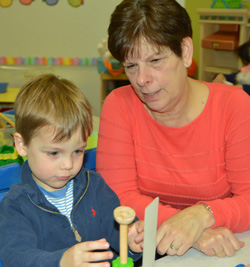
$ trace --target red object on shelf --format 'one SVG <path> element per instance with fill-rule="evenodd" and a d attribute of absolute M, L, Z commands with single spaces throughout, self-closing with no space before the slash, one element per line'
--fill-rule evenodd
<path fill-rule="evenodd" d="M 223 50 L 228 50 L 232 51 L 236 49 L 238 47 L 239 39 L 239 25 L 231 25 L 221 24 L 219 29 L 220 30 L 206 37 L 202 40 L 202 47 L 205 48 Z"/>

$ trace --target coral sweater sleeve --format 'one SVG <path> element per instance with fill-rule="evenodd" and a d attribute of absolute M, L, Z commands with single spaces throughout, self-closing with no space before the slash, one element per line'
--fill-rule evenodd
<path fill-rule="evenodd" d="M 250 97 L 241 89 L 221 84 L 207 84 L 210 90 L 210 94 L 205 108 L 198 118 L 184 127 L 174 128 L 163 126 L 152 119 L 134 92 L 131 86 L 127 86 L 114 90 L 106 99 L 102 109 L 99 132 L 97 154 L 97 170 L 116 193 L 120 199 L 122 205 L 130 206 L 134 208 L 138 217 L 143 219 L 146 206 L 158 195 L 160 199 L 158 224 L 160 224 L 172 215 L 186 207 L 204 202 L 210 205 L 215 217 L 215 227 L 222 226 L 227 227 L 234 232 L 240 232 L 250 229 Z"/>

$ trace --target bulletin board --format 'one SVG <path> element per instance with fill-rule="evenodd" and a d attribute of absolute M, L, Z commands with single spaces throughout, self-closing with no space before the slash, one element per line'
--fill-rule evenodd
<path fill-rule="evenodd" d="M 95 64 L 95 59 L 98 55 L 97 46 L 103 39 L 107 38 L 107 32 L 110 16 L 115 7 L 122 0 L 84 0 L 82 5 L 75 7 L 69 5 L 68 0 L 58 0 L 57 4 L 53 5 L 48 5 L 44 0 L 33 0 L 31 4 L 27 5 L 22 4 L 20 0 L 16 0 L 8 7 L 0 7 L 0 34 L 1 38 L 0 49 L 0 57 L 8 59 L 10 64 L 15 64 L 14 60 L 25 59 L 31 64 L 34 59 L 39 59 L 41 64 L 49 64 L 48 60 L 57 59 L 64 59 L 64 64 L 69 65 L 69 59 L 81 59 L 83 64 Z M 178 0 L 182 5 L 185 0 Z"/>

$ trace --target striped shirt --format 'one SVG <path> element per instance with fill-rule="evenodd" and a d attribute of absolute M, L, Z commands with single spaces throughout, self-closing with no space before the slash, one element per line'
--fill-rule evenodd
<path fill-rule="evenodd" d="M 72 224 L 70 216 L 73 205 L 73 180 L 70 180 L 65 187 L 61 189 L 56 191 L 50 192 L 39 186 L 39 188 L 42 192 L 48 201 L 58 209 L 61 214 L 65 215 L 68 219 L 72 227 Z"/>

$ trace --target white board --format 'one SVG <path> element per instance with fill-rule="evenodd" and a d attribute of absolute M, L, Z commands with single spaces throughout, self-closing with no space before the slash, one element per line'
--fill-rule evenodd
<path fill-rule="evenodd" d="M 156 242 L 157 225 L 158 219 L 158 211 L 159 197 L 157 197 L 147 206 L 145 210 L 144 227 L 144 237 L 143 258 L 143 267 L 153 267 L 155 266 L 155 262 Z"/>

